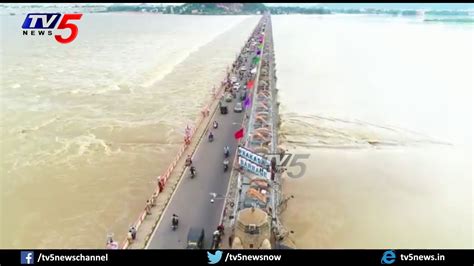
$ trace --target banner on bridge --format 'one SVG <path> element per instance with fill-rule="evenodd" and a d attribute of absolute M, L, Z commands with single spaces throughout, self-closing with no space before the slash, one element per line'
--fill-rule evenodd
<path fill-rule="evenodd" d="M 259 166 L 261 166 L 265 168 L 269 168 L 271 164 L 270 160 L 267 159 L 262 156 L 251 151 L 243 147 L 239 147 L 238 150 L 238 156 L 243 158 Z"/>
<path fill-rule="evenodd" d="M 270 175 L 269 171 L 265 168 L 250 161 L 244 158 L 239 156 L 239 166 L 246 170 L 253 173 L 265 178 L 270 179 Z"/>

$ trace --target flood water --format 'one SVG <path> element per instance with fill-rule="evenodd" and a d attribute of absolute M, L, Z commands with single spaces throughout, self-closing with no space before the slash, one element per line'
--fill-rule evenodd
<path fill-rule="evenodd" d="M 66 45 L 57 43 L 54 38 L 44 37 L 22 36 L 23 15 L 1 16 L 1 97 L 0 248 L 104 248 L 107 234 L 113 232 L 118 240 L 125 238 L 128 228 L 137 218 L 156 185 L 156 177 L 164 172 L 180 148 L 186 124 L 194 122 L 204 104 L 209 101 L 212 88 L 225 77 L 226 69 L 231 64 L 258 22 L 259 16 L 184 16 L 141 14 L 86 14 L 78 21 L 79 35 L 75 41 Z"/>
<path fill-rule="evenodd" d="M 297 246 L 303 248 L 473 248 L 472 145 L 473 25 L 424 23 L 415 19 L 361 16 L 272 16 L 282 123 L 281 140 L 291 153 L 309 153 L 305 175 L 297 179 L 285 178 L 284 193 L 295 195 L 283 216 L 286 227 L 294 231 Z M 209 99 L 211 88 L 218 83 L 260 18 L 245 16 L 184 16 L 137 14 L 85 14 L 79 24 L 79 36 L 72 44 L 60 45 L 51 38 L 22 37 L 20 29 L 24 16 L 0 16 L 2 39 L 0 49 L 1 164 L 0 173 L 0 248 L 103 248 L 107 233 L 114 232 L 119 240 L 137 216 L 153 189 L 155 177 L 164 171 L 180 147 L 184 126 L 194 121 L 204 103 Z"/>
<path fill-rule="evenodd" d="M 284 221 L 289 230 L 293 230 L 297 246 L 301 248 L 473 248 L 472 111 L 474 25 L 467 24 L 428 23 L 415 19 L 358 15 L 289 15 L 272 17 L 273 24 L 280 107 L 282 117 L 281 140 L 291 153 L 310 153 L 310 158 L 305 161 L 307 168 L 304 176 L 298 179 L 286 178 L 284 184 L 285 193 L 295 195 L 284 214 Z M 289 171 L 299 172 L 297 166 Z"/>

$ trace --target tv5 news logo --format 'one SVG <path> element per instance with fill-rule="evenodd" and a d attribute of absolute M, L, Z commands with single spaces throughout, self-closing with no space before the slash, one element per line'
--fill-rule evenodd
<path fill-rule="evenodd" d="M 50 37 L 53 33 L 52 29 L 59 29 L 57 30 L 69 29 L 70 31 L 69 37 L 67 33 L 64 35 L 58 34 L 54 36 L 57 42 L 64 44 L 70 43 L 75 40 L 78 34 L 78 29 L 77 25 L 72 22 L 72 20 L 79 20 L 82 18 L 82 14 L 71 14 L 49 13 L 28 13 L 22 26 L 23 31 L 23 35 L 39 36 L 47 34 Z"/>

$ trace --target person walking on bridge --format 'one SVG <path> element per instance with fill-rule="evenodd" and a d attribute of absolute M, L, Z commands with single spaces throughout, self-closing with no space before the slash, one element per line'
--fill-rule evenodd
<path fill-rule="evenodd" d="M 192 160 L 191 155 L 188 155 L 186 159 L 186 166 L 191 166 L 192 164 Z"/>
<path fill-rule="evenodd" d="M 160 194 L 162 192 L 164 188 L 163 179 L 162 179 L 161 175 L 157 177 L 157 182 Z"/>

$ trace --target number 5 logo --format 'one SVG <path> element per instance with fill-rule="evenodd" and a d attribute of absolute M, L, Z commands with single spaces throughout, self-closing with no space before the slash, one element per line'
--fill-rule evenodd
<path fill-rule="evenodd" d="M 274 158 L 277 166 L 284 167 L 284 168 L 289 167 L 293 168 L 295 167 L 299 168 L 299 172 L 289 171 L 287 172 L 288 176 L 292 178 L 297 178 L 301 177 L 305 174 L 306 170 L 306 164 L 298 160 L 307 159 L 311 156 L 308 154 L 294 154 L 286 153 L 282 156 L 279 154 L 273 154 L 269 155 L 268 159 L 270 159 L 270 160 Z"/>
<path fill-rule="evenodd" d="M 289 167 L 296 166 L 300 168 L 300 170 L 296 175 L 293 171 L 289 172 L 288 171 L 288 176 L 292 178 L 297 178 L 301 177 L 305 174 L 306 170 L 306 163 L 305 165 L 302 161 L 298 162 L 299 159 L 305 159 L 309 158 L 310 155 L 308 154 L 295 154 L 292 159 L 291 163 L 290 163 Z"/>
<path fill-rule="evenodd" d="M 60 35 L 55 35 L 55 38 L 59 43 L 66 44 L 71 42 L 77 37 L 78 33 L 78 26 L 72 23 L 68 23 L 69 20 L 77 20 L 81 19 L 82 15 L 83 14 L 64 14 L 64 15 L 60 23 L 57 28 L 58 29 L 70 29 L 71 33 L 69 37 L 65 38 L 64 38 Z"/>

